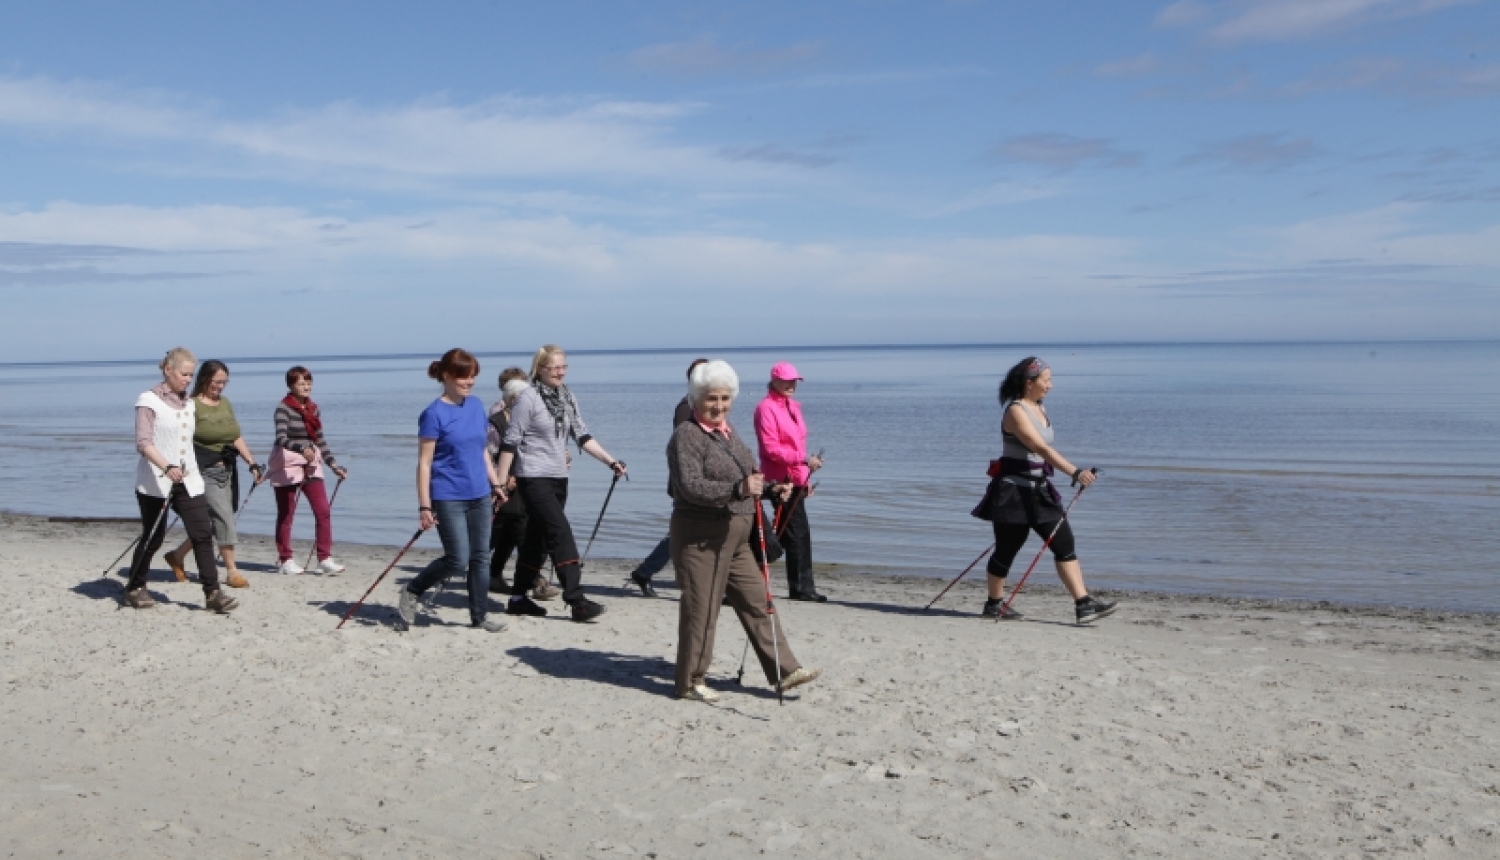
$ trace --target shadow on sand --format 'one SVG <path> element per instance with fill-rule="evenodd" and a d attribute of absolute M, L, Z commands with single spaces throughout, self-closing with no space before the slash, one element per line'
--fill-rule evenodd
<path fill-rule="evenodd" d="M 669 698 L 674 696 L 674 664 L 662 658 L 574 648 L 550 649 L 532 646 L 520 646 L 506 652 L 541 674 L 560 679 L 575 679 L 607 684 Z"/>

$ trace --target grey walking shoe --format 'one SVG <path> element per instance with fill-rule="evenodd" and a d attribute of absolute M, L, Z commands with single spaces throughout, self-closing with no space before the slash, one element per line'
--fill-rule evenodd
<path fill-rule="evenodd" d="M 544 581 L 533 588 L 531 595 L 534 600 L 553 600 L 559 597 L 561 593 L 560 589 Z"/>
<path fill-rule="evenodd" d="M 398 611 L 401 622 L 408 627 L 414 624 L 418 606 L 419 597 L 403 587 L 400 592 Z"/>
<path fill-rule="evenodd" d="M 127 606 L 136 609 L 147 609 L 156 607 L 156 603 L 144 587 L 132 590 L 126 590 L 124 594 L 124 601 Z"/>
<path fill-rule="evenodd" d="M 493 633 L 503 632 L 508 626 L 502 620 L 487 618 L 479 624 L 470 625 L 476 629 L 481 629 L 486 632 Z"/>
<path fill-rule="evenodd" d="M 1079 624 L 1089 623 L 1106 617 L 1114 613 L 1117 607 L 1117 602 L 1102 602 L 1090 595 L 1086 597 L 1075 605 L 1076 621 Z"/>
<path fill-rule="evenodd" d="M 221 589 L 217 589 L 206 597 L 206 608 L 217 614 L 227 614 L 238 607 L 238 600 Z"/>

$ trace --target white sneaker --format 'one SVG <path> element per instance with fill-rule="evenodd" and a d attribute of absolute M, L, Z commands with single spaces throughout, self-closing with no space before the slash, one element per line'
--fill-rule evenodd
<path fill-rule="evenodd" d="M 347 569 L 345 565 L 337 561 L 334 557 L 330 556 L 320 561 L 318 565 L 318 569 L 320 573 L 328 575 L 335 575 L 343 572 Z"/>
<path fill-rule="evenodd" d="M 788 675 L 783 679 L 782 687 L 783 691 L 788 691 L 816 680 L 821 674 L 821 669 L 801 667 Z"/>
<path fill-rule="evenodd" d="M 718 701 L 720 697 L 716 692 L 704 685 L 698 685 L 691 688 L 679 697 L 684 700 L 695 701 L 707 703 L 713 703 Z"/>
<path fill-rule="evenodd" d="M 298 575 L 304 573 L 304 569 L 292 559 L 287 559 L 279 564 L 277 568 L 278 573 L 286 575 Z"/>

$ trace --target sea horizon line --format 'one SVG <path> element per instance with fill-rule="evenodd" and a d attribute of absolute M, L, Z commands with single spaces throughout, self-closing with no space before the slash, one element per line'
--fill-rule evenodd
<path fill-rule="evenodd" d="M 825 352 L 851 350 L 897 351 L 974 349 L 1202 347 L 1235 346 L 1344 346 L 1498 344 L 1499 338 L 1452 338 L 1375 339 L 1363 338 L 1346 340 L 1319 340 L 1297 339 L 1091 341 L 1040 341 L 929 343 L 883 343 L 654 347 L 614 348 L 566 348 L 566 353 L 578 355 L 661 355 L 699 353 L 746 353 L 776 351 L 797 352 Z M 443 351 L 386 353 L 334 353 L 318 355 L 225 356 L 217 360 L 239 363 L 303 362 L 431 359 Z M 160 361 L 155 358 L 97 359 L 35 362 L 0 362 L 0 368 L 129 366 Z M 532 355 L 534 349 L 472 351 L 478 358 Z"/>

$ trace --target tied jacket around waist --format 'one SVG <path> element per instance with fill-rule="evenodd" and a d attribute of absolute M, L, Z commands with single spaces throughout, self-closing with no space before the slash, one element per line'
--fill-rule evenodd
<path fill-rule="evenodd" d="M 674 512 L 701 517 L 729 518 L 734 515 L 753 514 L 755 499 L 742 495 L 742 482 L 747 475 L 755 471 L 755 456 L 728 423 L 729 435 L 707 430 L 694 419 L 678 424 L 667 447 L 669 474 L 668 494 L 673 498 Z"/>

